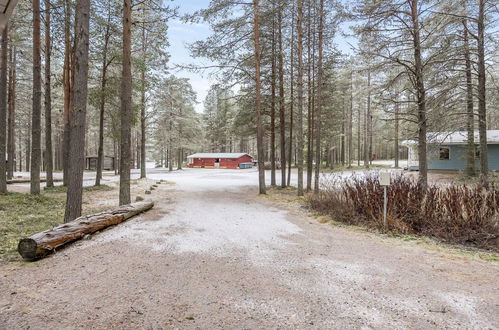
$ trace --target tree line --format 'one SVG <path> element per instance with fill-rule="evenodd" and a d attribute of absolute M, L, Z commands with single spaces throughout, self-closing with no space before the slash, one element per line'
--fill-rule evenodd
<path fill-rule="evenodd" d="M 159 106 L 154 96 L 168 84 L 168 20 L 176 15 L 176 8 L 166 6 L 160 0 L 148 0 L 139 2 L 111 0 L 102 1 L 64 0 L 24 1 L 20 0 L 8 25 L 2 32 L 0 82 L 0 191 L 7 192 L 7 180 L 12 178 L 15 171 L 30 172 L 31 194 L 40 194 L 40 171 L 46 172 L 46 187 L 54 186 L 53 171 L 62 171 L 64 184 L 68 188 L 65 221 L 70 221 L 81 215 L 82 188 L 85 156 L 94 153 L 97 157 L 95 185 L 101 185 L 103 157 L 110 154 L 119 161 L 120 185 L 120 205 L 130 203 L 130 168 L 135 165 L 141 169 L 141 177 L 146 177 L 146 139 L 153 124 L 152 109 Z"/>
<path fill-rule="evenodd" d="M 191 44 L 192 56 L 210 58 L 215 64 L 220 84 L 213 87 L 212 92 L 222 96 L 217 99 L 229 102 L 214 115 L 210 106 L 205 107 L 205 115 L 210 118 L 206 133 L 219 139 L 207 141 L 207 148 L 223 152 L 228 146 L 220 139 L 241 140 L 241 150 L 256 152 L 260 170 L 260 193 L 265 193 L 265 167 L 270 169 L 271 185 L 277 185 L 278 168 L 281 168 L 280 186 L 290 185 L 291 167 L 296 165 L 298 173 L 298 194 L 319 189 L 321 168 L 340 164 L 350 168 L 357 159 L 357 165 L 370 166 L 374 157 L 394 158 L 397 168 L 408 150 L 401 147 L 401 140 L 416 140 L 418 153 L 419 183 L 427 185 L 429 132 L 450 132 L 462 130 L 467 132 L 467 175 L 479 175 L 482 186 L 488 186 L 487 129 L 497 128 L 498 101 L 497 30 L 498 8 L 496 2 L 488 0 L 452 1 L 417 0 L 344 2 L 331 0 L 260 0 L 249 3 L 215 0 L 206 8 L 185 19 L 208 24 L 214 32 L 209 38 Z M 192 70 L 205 70 L 202 66 L 192 66 Z M 479 132 L 480 140 L 474 141 L 475 132 Z M 213 105 L 213 95 L 205 101 Z M 344 43 L 352 44 L 346 51 Z M 249 147 L 242 142 L 250 140 Z"/>
<path fill-rule="evenodd" d="M 484 187 L 488 182 L 486 130 L 496 128 L 498 123 L 497 4 L 491 0 L 440 1 L 433 0 L 353 1 L 348 3 L 337 0 L 255 0 L 245 3 L 232 0 L 212 0 L 207 8 L 182 17 L 186 23 L 199 22 L 210 26 L 212 33 L 208 38 L 188 45 L 193 58 L 210 58 L 212 74 L 219 81 L 211 87 L 205 100 L 203 115 L 195 112 L 196 96 L 188 80 L 172 75 L 169 69 L 168 38 L 168 20 L 179 15 L 176 8 L 165 6 L 161 0 L 130 1 L 46 0 L 20 1 L 10 23 L 2 32 L 0 48 L 0 192 L 7 191 L 6 182 L 18 171 L 30 172 L 32 194 L 40 193 L 40 171 L 46 171 L 47 187 L 53 186 L 53 171 L 63 171 L 64 184 L 68 186 L 66 222 L 81 214 L 82 181 L 86 155 L 96 154 L 97 160 L 95 184 L 101 185 L 104 157 L 110 154 L 119 161 L 120 187 L 120 204 L 130 203 L 130 167 L 140 168 L 140 177 L 146 177 L 146 158 L 153 158 L 158 166 L 181 169 L 189 151 L 240 152 L 254 153 L 258 159 L 260 193 L 266 193 L 265 168 L 269 168 L 271 185 L 290 186 L 293 166 L 297 169 L 299 195 L 319 188 L 323 167 L 362 165 L 369 168 L 374 157 L 395 158 L 396 166 L 407 151 L 401 147 L 401 140 L 415 140 L 418 146 L 419 182 L 427 183 L 428 132 L 465 130 L 467 134 L 467 174 L 479 176 Z M 208 68 L 193 64 L 189 69 L 199 72 Z M 345 43 L 351 43 L 350 50 L 345 51 Z M 479 132 L 480 139 L 475 141 L 475 131 Z"/>

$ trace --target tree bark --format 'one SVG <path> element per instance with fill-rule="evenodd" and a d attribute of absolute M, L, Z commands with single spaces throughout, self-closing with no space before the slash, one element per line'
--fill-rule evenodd
<path fill-rule="evenodd" d="M 298 108 L 297 125 L 298 129 L 297 144 L 297 157 L 298 179 L 297 196 L 304 196 L 303 185 L 303 152 L 304 148 L 303 125 L 303 56 L 302 52 L 303 46 L 303 4 L 302 0 L 297 0 L 297 9 L 298 13 L 297 22 L 297 47 L 298 69 L 298 78 L 297 86 L 298 102 Z"/>
<path fill-rule="evenodd" d="M 21 239 L 18 245 L 18 251 L 24 260 L 35 261 L 55 252 L 57 248 L 62 247 L 87 235 L 104 229 L 110 226 L 119 224 L 136 215 L 150 209 L 154 206 L 154 202 L 137 202 L 131 204 L 119 207 L 115 209 L 88 216 L 81 217 L 69 223 L 61 225 L 49 230 L 35 234 L 27 238 Z"/>
<path fill-rule="evenodd" d="M 395 168 L 399 168 L 399 105 L 398 100 L 395 105 L 395 129 L 394 146 L 395 166 Z"/>
<path fill-rule="evenodd" d="M 31 132 L 32 136 L 31 141 L 31 156 L 30 177 L 31 181 L 30 190 L 31 194 L 40 194 L 40 178 L 41 156 L 41 73 L 40 36 L 40 0 L 33 0 L 33 87 L 32 110 L 32 121 Z"/>
<path fill-rule="evenodd" d="M 411 15 L 413 27 L 413 39 L 415 68 L 415 79 L 418 107 L 418 159 L 419 175 L 418 180 L 420 184 L 427 185 L 427 130 L 426 107 L 426 92 L 423 74 L 423 65 L 421 49 L 420 34 L 418 0 L 411 0 Z"/>
<path fill-rule="evenodd" d="M 353 71 L 351 71 L 350 74 L 350 102 L 349 106 L 348 133 L 348 147 L 347 168 L 351 168 L 352 167 L 353 155 Z"/>
<path fill-rule="evenodd" d="M 71 34 L 70 30 L 71 24 L 71 0 L 64 0 L 65 20 L 64 34 L 65 46 L 65 50 L 63 72 L 64 103 L 63 122 L 64 125 L 62 153 L 63 169 L 63 185 L 68 185 L 68 165 L 70 142 L 70 127 L 72 107 L 71 100 L 72 81 L 71 77 L 72 65 L 72 57 Z"/>
<path fill-rule="evenodd" d="M 51 9 L 51 5 L 50 0 L 45 0 L 45 96 L 44 102 L 45 112 L 45 155 L 46 185 L 48 187 L 53 187 L 53 160 L 52 137 L 52 118 L 51 109 L 52 105 L 51 94 L 51 52 L 52 48 L 50 32 L 51 34 L 51 17 L 50 13 Z"/>
<path fill-rule="evenodd" d="M 26 139 L 25 144 L 25 153 L 26 165 L 25 169 L 27 173 L 28 172 L 30 171 L 31 162 L 30 164 L 31 154 L 31 120 L 28 124 L 28 127 L 25 135 Z"/>
<path fill-rule="evenodd" d="M 140 178 L 146 178 L 146 119 L 146 96 L 145 94 L 146 90 L 146 86 L 145 67 L 141 71 L 141 128 L 140 151 Z M 143 23 L 142 28 L 142 55 L 145 60 L 146 54 L 146 48 L 147 50 L 145 31 L 145 23 Z M 145 6 L 144 9 L 145 12 Z"/>
<path fill-rule="evenodd" d="M 293 139 L 294 117 L 294 57 L 295 23 L 295 1 L 293 0 L 292 12 L 291 29 L 291 38 L 290 47 L 291 47 L 290 54 L 290 109 L 289 138 L 288 164 L 287 186 L 290 186 L 291 182 L 291 170 L 292 166 L 293 146 Z"/>
<path fill-rule="evenodd" d="M 473 91 L 472 70 L 472 66 L 470 54 L 469 43 L 468 28 L 467 19 L 463 19 L 463 32 L 464 54 L 465 65 L 466 85 L 466 111 L 467 115 L 466 119 L 467 139 L 467 162 L 466 173 L 470 176 L 475 176 L 475 152 L 474 129 L 474 112 Z"/>
<path fill-rule="evenodd" d="M 7 81 L 8 47 L 8 27 L 5 27 L 2 32 L 1 46 L 0 81 L 0 193 L 7 193 L 7 178 L 6 174 L 7 170 L 6 161 L 6 144 L 7 112 Z"/>
<path fill-rule="evenodd" d="M 75 62 L 73 98 L 72 102 L 73 106 L 73 110 L 70 131 L 70 144 L 68 164 L 68 186 L 65 216 L 66 223 L 75 219 L 81 215 L 82 207 L 82 196 L 83 176 L 85 160 L 85 142 L 86 112 L 88 85 L 88 64 L 89 42 L 89 28 L 90 0 L 77 0 L 75 18 L 76 16 L 75 43 Z"/>
<path fill-rule="evenodd" d="M 371 115 L 371 71 L 369 67 L 368 71 L 367 82 L 368 93 L 367 100 L 367 106 L 364 121 L 364 164 L 365 168 L 369 168 L 370 161 L 369 148 L 369 138 L 370 134 L 369 132 L 370 124 L 369 126 L 370 121 L 369 119 Z"/>
<path fill-rule="evenodd" d="M 123 60 L 122 75 L 121 98 L 121 146 L 120 169 L 120 188 L 119 201 L 120 205 L 129 204 L 131 199 L 130 194 L 130 172 L 131 150 L 131 132 L 132 110 L 132 87 L 131 64 L 131 12 L 132 0 L 124 0 L 123 17 Z"/>
<path fill-rule="evenodd" d="M 361 161 L 362 150 L 361 131 L 361 123 L 362 119 L 361 112 L 362 107 L 360 106 L 358 106 L 357 117 L 357 166 L 360 167 Z"/>
<path fill-rule="evenodd" d="M 282 10 L 279 10 L 278 15 L 278 20 L 279 28 L 278 32 L 279 54 L 279 100 L 280 136 L 280 143 L 281 165 L 281 186 L 282 188 L 286 187 L 286 147 L 285 143 L 286 139 L 285 111 L 285 106 L 284 65 L 284 54 L 282 38 Z"/>
<path fill-rule="evenodd" d="M 259 0 L 253 0 L 253 40 L 254 44 L 255 78 L 255 105 L 256 113 L 257 135 L 257 153 L 258 161 L 259 183 L 259 194 L 266 194 L 264 159 L 264 143 L 263 139 L 264 135 L 264 130 L 262 118 L 261 85 L 261 67 L 260 32 L 260 25 Z"/>
<path fill-rule="evenodd" d="M 111 21 L 111 9 L 109 9 L 106 28 L 104 37 L 104 41 L 102 57 L 103 59 L 102 63 L 101 84 L 100 98 L 99 111 L 99 131 L 98 152 L 97 165 L 95 186 L 99 186 L 101 184 L 103 167 L 104 159 L 104 130 L 105 112 L 106 96 L 107 78 L 107 74 L 108 68 L 111 63 L 111 61 L 108 62 L 107 56 L 109 44 L 109 40 L 111 35 L 110 27 Z"/>
<path fill-rule="evenodd" d="M 17 50 L 15 46 L 10 48 L 10 57 L 9 80 L 8 108 L 8 140 L 7 144 L 8 164 L 8 172 L 7 176 L 10 180 L 13 178 L 15 169 L 16 149 L 16 142 L 15 144 L 16 136 L 15 132 L 16 126 L 15 118 L 16 96 L 17 76 L 16 72 L 17 62 Z M 21 158 L 23 157 L 19 157 L 19 166 L 21 166 Z"/>
<path fill-rule="evenodd" d="M 322 161 L 321 160 L 321 119 L 322 105 L 323 71 L 323 48 L 324 38 L 323 34 L 324 26 L 324 0 L 320 0 L 319 11 L 319 29 L 318 52 L 319 50 L 318 59 L 318 69 L 317 84 L 316 119 L 315 127 L 316 157 L 315 171 L 314 182 L 314 191 L 319 193 L 319 179 Z"/>
<path fill-rule="evenodd" d="M 276 141 L 275 128 L 276 106 L 276 47 L 275 22 L 274 15 L 272 15 L 272 25 L 271 60 L 271 130 L 270 149 L 271 155 L 270 159 L 271 163 L 271 186 L 276 186 L 276 154 L 275 147 Z"/>
<path fill-rule="evenodd" d="M 312 6 L 312 0 L 308 0 L 307 35 L 307 76 L 308 80 L 307 85 L 307 158 L 306 162 L 307 166 L 306 191 L 311 191 L 313 168 L 313 138 L 314 132 L 313 125 L 314 99 L 313 101 L 314 87 L 314 83 L 312 76 L 315 72 L 314 62 L 315 60 L 315 42 L 312 44 L 312 14 L 311 10 Z M 314 47 L 314 54 L 312 54 L 312 50 Z"/>
<path fill-rule="evenodd" d="M 487 137 L 486 97 L 486 75 L 485 52 L 485 4 L 486 0 L 479 0 L 478 29 L 478 38 L 477 42 L 478 50 L 478 117 L 479 121 L 478 124 L 480 148 L 480 182 L 483 187 L 488 187 L 488 160 Z"/>

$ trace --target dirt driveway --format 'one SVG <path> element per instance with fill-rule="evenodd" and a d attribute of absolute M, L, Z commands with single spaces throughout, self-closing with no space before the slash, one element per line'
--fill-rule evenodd
<path fill-rule="evenodd" d="M 320 224 L 298 212 L 286 210 L 263 198 L 256 197 L 256 171 L 187 170 L 171 174 L 158 172 L 151 174 L 151 178 L 173 180 L 177 185 L 162 185 L 154 195 L 156 206 L 151 212 L 95 236 L 91 240 L 79 242 L 47 259 L 34 263 L 5 265 L 0 268 L 0 329 L 60 329 L 87 328 L 108 329 L 234 329 L 433 328 L 499 328 L 499 264 L 433 250 L 378 236 Z"/>

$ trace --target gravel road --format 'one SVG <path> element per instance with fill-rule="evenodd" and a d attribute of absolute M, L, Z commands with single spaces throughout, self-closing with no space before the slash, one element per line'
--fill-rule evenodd
<path fill-rule="evenodd" d="M 212 170 L 190 169 L 169 174 L 155 169 L 149 176 L 154 179 L 167 179 L 176 185 L 161 185 L 152 195 L 157 204 L 153 210 L 85 241 L 81 241 L 44 260 L 28 264 L 8 264 L 0 266 L 0 329 L 253 329 L 444 328 L 490 329 L 499 328 L 499 263 L 487 262 L 464 255 L 434 249 L 376 235 L 318 223 L 298 210 L 287 209 L 265 198 L 256 197 L 257 173 L 253 170 Z"/>

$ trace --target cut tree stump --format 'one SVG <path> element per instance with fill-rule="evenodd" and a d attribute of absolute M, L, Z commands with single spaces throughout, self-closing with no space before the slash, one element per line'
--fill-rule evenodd
<path fill-rule="evenodd" d="M 40 259 L 48 255 L 53 252 L 58 248 L 76 240 L 80 239 L 86 235 L 94 233 L 110 226 L 118 224 L 138 214 L 146 211 L 150 209 L 154 206 L 154 202 L 137 202 L 122 206 L 115 209 L 92 215 L 80 217 L 71 222 L 60 225 L 52 229 L 37 233 L 27 238 L 21 239 L 18 245 L 18 251 L 25 260 L 32 261 Z"/>

